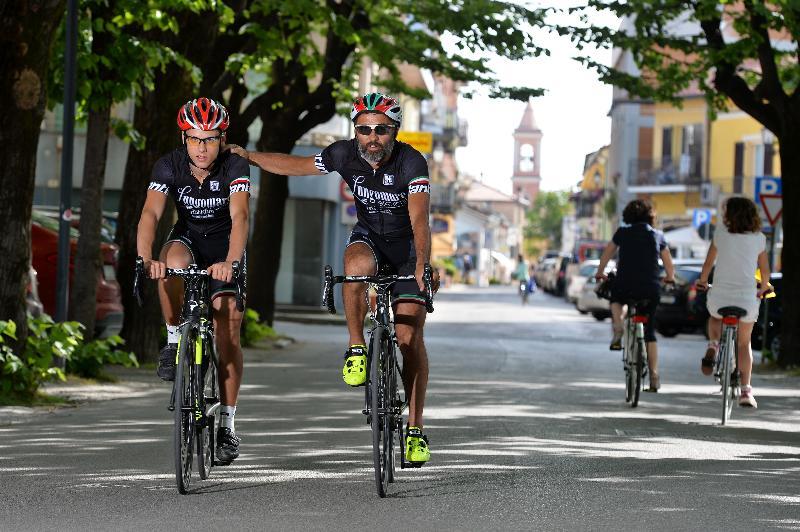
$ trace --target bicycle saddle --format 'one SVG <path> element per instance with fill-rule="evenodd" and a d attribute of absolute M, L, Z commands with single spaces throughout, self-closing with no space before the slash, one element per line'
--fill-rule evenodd
<path fill-rule="evenodd" d="M 733 306 L 728 306 L 719 309 L 719 314 L 724 317 L 735 317 L 740 318 L 746 315 L 747 311 L 739 307 Z"/>

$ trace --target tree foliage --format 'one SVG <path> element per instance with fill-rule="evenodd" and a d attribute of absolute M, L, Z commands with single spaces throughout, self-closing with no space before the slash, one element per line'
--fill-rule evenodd
<path fill-rule="evenodd" d="M 562 220 L 570 212 L 569 191 L 540 191 L 537 196 L 532 207 L 527 215 L 527 225 L 525 229 L 525 237 L 529 239 L 547 239 L 551 247 L 560 247 L 561 241 Z"/>

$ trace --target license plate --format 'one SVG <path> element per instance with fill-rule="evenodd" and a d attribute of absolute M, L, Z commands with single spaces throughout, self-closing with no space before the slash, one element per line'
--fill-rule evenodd
<path fill-rule="evenodd" d="M 675 303 L 676 299 L 674 295 L 662 295 L 660 298 L 660 303 L 665 304 L 673 304 Z"/>

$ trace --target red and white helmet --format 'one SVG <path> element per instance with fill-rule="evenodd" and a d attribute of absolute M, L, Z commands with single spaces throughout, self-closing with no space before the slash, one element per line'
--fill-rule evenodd
<path fill-rule="evenodd" d="M 354 122 L 359 115 L 364 112 L 377 112 L 383 114 L 400 125 L 402 120 L 402 109 L 397 99 L 385 95 L 377 92 L 366 94 L 356 99 L 353 104 L 351 111 L 351 120 Z"/>
<path fill-rule="evenodd" d="M 201 97 L 189 101 L 179 109 L 177 119 L 177 125 L 181 131 L 186 131 L 191 129 L 195 129 L 209 131 L 218 129 L 223 132 L 229 127 L 229 116 L 225 107 L 211 98 Z"/>

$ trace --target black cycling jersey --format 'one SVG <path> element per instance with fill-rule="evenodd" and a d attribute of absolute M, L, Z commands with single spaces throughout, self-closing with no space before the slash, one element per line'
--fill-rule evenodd
<path fill-rule="evenodd" d="M 387 240 L 403 239 L 413 235 L 408 208 L 408 196 L 417 193 L 430 193 L 427 163 L 423 156 L 411 146 L 399 141 L 395 142 L 390 158 L 376 170 L 359 154 L 357 139 L 337 141 L 326 148 L 315 158 L 316 167 L 323 173 L 338 172 L 354 193 L 358 222 L 373 233 Z"/>
<path fill-rule="evenodd" d="M 179 148 L 160 159 L 154 165 L 149 189 L 171 196 L 175 202 L 178 215 L 176 227 L 187 229 L 196 234 L 205 237 L 229 237 L 232 225 L 229 208 L 230 196 L 237 192 L 250 192 L 249 164 L 245 159 L 227 151 L 220 153 L 212 171 L 201 184 L 191 174 L 189 168 L 189 157 L 184 148 Z"/>

